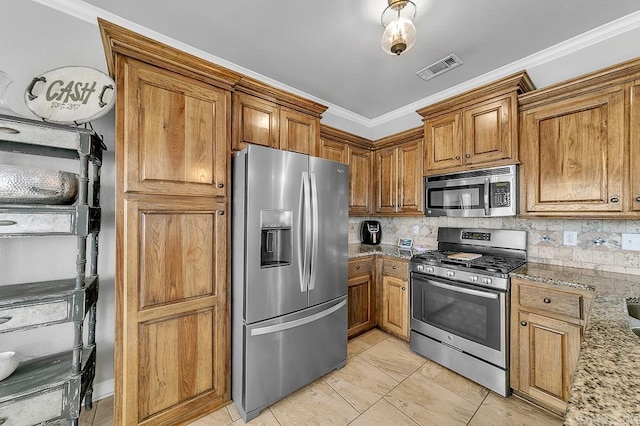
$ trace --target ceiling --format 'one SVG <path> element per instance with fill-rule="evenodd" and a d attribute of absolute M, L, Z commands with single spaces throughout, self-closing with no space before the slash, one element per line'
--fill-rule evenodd
<path fill-rule="evenodd" d="M 227 1 L 193 0 L 178 2 L 174 0 L 84 0 L 91 4 L 149 29 L 288 86 L 367 119 L 373 119 L 516 61 L 636 11 L 640 10 L 640 0 L 414 0 L 417 6 L 417 40 L 413 48 L 398 57 L 385 54 L 379 45 L 383 29 L 379 21 L 387 0 L 239 0 Z M 427 82 L 416 76 L 415 72 L 453 53 L 463 61 L 463 65 Z"/>

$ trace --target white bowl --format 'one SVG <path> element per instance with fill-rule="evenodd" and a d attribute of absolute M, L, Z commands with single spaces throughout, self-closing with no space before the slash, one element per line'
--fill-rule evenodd
<path fill-rule="evenodd" d="M 7 352 L 0 352 L 0 382 L 8 377 L 15 371 L 18 366 L 19 362 L 18 357 L 15 352 L 11 351 Z"/>

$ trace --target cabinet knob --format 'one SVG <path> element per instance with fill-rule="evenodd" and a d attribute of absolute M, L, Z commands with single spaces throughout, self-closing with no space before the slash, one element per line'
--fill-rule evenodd
<path fill-rule="evenodd" d="M 396 266 L 392 266 L 392 269 L 395 270 L 396 268 Z"/>
<path fill-rule="evenodd" d="M 222 210 L 220 210 L 216 213 L 219 215 L 223 215 L 226 213 Z"/>
<path fill-rule="evenodd" d="M 543 302 L 547 304 L 551 303 L 551 299 L 549 298 L 545 298 L 544 297 Z"/>
<path fill-rule="evenodd" d="M 457 160 L 460 160 L 460 156 L 455 156 L 456 161 Z"/>
<path fill-rule="evenodd" d="M 406 289 L 406 287 L 402 287 L 402 291 L 405 291 Z"/>
<path fill-rule="evenodd" d="M 224 184 L 222 183 L 218 183 L 217 186 L 219 188 L 224 188 Z"/>
<path fill-rule="evenodd" d="M 522 326 L 527 326 L 527 322 L 525 321 L 521 321 L 520 324 Z"/>
<path fill-rule="evenodd" d="M 2 324 L 6 323 L 12 319 L 12 317 L 0 317 L 0 324 Z"/>
<path fill-rule="evenodd" d="M 636 202 L 640 202 L 640 197 L 636 197 L 635 200 Z"/>
<path fill-rule="evenodd" d="M 616 197 L 611 197 L 610 200 L 610 202 L 615 203 L 616 203 L 620 200 Z"/>
<path fill-rule="evenodd" d="M 360 270 L 361 266 L 360 268 L 360 265 L 357 265 L 355 269 L 358 270 Z"/>
<path fill-rule="evenodd" d="M 470 154 L 466 154 L 465 156 L 466 158 L 470 158 L 471 155 Z"/>

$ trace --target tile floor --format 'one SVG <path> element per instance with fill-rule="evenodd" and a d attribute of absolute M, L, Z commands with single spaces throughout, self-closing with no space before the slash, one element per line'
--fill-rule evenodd
<path fill-rule="evenodd" d="M 249 424 L 269 426 L 308 425 L 351 425 L 355 426 L 378 425 L 510 425 L 561 425 L 563 420 L 515 397 L 505 399 L 470 381 L 410 351 L 408 343 L 387 334 L 376 329 L 349 341 L 347 365 L 342 369 L 331 373 L 267 408 Z M 233 403 L 195 422 L 188 426 L 244 425 Z M 80 424 L 84 426 L 111 425 L 112 398 L 100 400 L 92 412 L 84 412 Z"/>

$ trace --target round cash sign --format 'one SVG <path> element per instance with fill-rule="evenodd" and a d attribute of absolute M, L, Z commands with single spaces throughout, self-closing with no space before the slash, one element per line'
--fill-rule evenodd
<path fill-rule="evenodd" d="M 79 66 L 69 66 L 48 71 L 33 79 L 25 92 L 25 103 L 30 110 L 45 121 L 62 124 L 81 124 L 91 121 L 104 115 L 112 109 L 115 103 L 115 83 L 109 76 L 98 70 L 92 68 Z"/>

